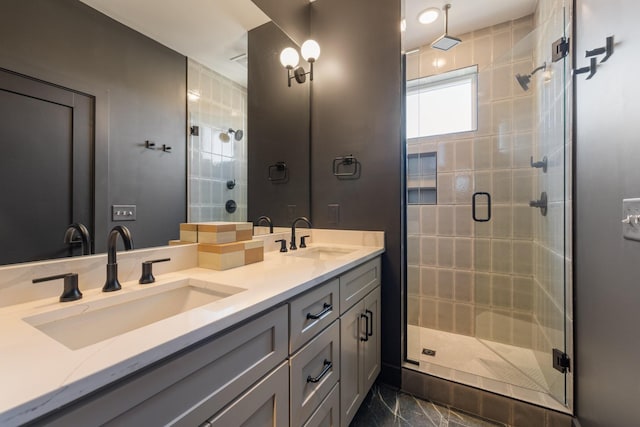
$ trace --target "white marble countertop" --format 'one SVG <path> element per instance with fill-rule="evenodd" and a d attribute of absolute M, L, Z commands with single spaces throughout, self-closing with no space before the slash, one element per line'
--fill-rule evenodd
<path fill-rule="evenodd" d="M 56 409 L 97 389 L 276 305 L 286 301 L 292 297 L 383 253 L 385 248 L 380 244 L 371 246 L 317 243 L 293 253 L 265 252 L 265 261 L 225 271 L 218 271 L 196 268 L 156 275 L 156 284 L 140 285 L 135 281 L 122 282 L 122 291 L 111 293 L 102 293 L 99 287 L 88 288 L 82 300 L 61 304 L 54 296 L 0 308 L 0 376 L 2 383 L 0 394 L 0 426 L 20 425 Z M 188 277 L 246 289 L 236 294 L 111 338 L 74 350 L 73 351 L 22 319 L 74 306 L 81 312 L 88 304 L 95 304 L 107 298 L 130 294 Z M 320 246 L 348 248 L 353 251 L 325 261 L 293 256 Z"/>

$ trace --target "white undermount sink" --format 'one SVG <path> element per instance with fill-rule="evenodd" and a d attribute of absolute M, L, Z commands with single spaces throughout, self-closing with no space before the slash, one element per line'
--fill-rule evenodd
<path fill-rule="evenodd" d="M 331 260 L 351 253 L 356 250 L 348 248 L 332 247 L 328 247 L 320 246 L 318 247 L 313 247 L 304 249 L 300 249 L 296 251 L 291 253 L 291 256 L 306 258 L 323 261 Z"/>
<path fill-rule="evenodd" d="M 185 278 L 174 282 L 149 287 L 143 290 L 110 296 L 84 303 L 80 302 L 74 305 L 45 313 L 23 318 L 23 320 L 71 350 L 76 350 L 151 324 L 170 317 L 230 296 L 246 290 L 246 289 L 189 278 Z"/>

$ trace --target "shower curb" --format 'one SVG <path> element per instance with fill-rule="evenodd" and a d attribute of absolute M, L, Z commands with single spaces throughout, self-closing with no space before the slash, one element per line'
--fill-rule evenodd
<path fill-rule="evenodd" d="M 570 415 L 501 395 L 415 371 L 407 368 L 402 368 L 402 391 L 420 398 L 432 401 L 436 403 L 492 421 L 515 427 L 571 427 L 573 417 Z"/>

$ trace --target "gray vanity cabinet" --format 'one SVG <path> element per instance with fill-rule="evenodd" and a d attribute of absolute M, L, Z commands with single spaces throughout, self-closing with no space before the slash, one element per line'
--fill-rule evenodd
<path fill-rule="evenodd" d="M 380 258 L 377 257 L 301 294 L 274 308 L 206 339 L 126 378 L 118 381 L 35 421 L 31 425 L 63 426 L 76 425 L 138 426 L 143 425 L 222 427 L 244 426 L 301 427 L 327 427 L 348 426 L 380 371 Z"/>

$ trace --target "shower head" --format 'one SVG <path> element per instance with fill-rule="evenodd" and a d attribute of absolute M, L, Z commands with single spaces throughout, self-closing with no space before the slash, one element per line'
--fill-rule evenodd
<path fill-rule="evenodd" d="M 540 66 L 534 69 L 530 74 L 524 75 L 517 73 L 515 77 L 517 81 L 524 91 L 528 91 L 529 89 L 529 84 L 531 80 L 531 77 L 537 72 L 542 70 L 546 70 L 546 62 Z"/>
<path fill-rule="evenodd" d="M 448 11 L 451 7 L 451 4 L 446 4 L 443 9 L 445 12 L 444 22 L 445 24 L 445 29 L 444 34 L 434 41 L 430 47 L 441 50 L 446 51 L 452 48 L 461 42 L 461 39 L 448 35 Z"/>
<path fill-rule="evenodd" d="M 528 86 L 530 82 L 530 79 L 531 75 L 522 75 L 518 73 L 515 77 L 517 81 L 520 85 L 524 91 L 528 91 L 529 87 Z"/>
<path fill-rule="evenodd" d="M 432 43 L 430 47 L 441 50 L 446 51 L 452 48 L 461 42 L 461 40 L 457 38 L 451 36 L 447 34 L 444 34 Z"/>
<path fill-rule="evenodd" d="M 230 128 L 228 131 L 229 134 L 234 134 L 234 138 L 237 142 L 238 141 L 242 140 L 243 136 L 243 131 L 238 129 L 239 130 L 234 130 Z"/>
<path fill-rule="evenodd" d="M 230 128 L 229 128 L 227 132 L 221 132 L 219 135 L 220 140 L 225 143 L 231 141 L 230 134 L 234 134 L 234 138 L 237 142 L 238 141 L 242 140 L 243 136 L 243 131 L 241 130 L 234 130 Z"/>

